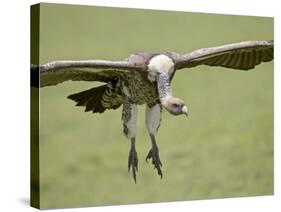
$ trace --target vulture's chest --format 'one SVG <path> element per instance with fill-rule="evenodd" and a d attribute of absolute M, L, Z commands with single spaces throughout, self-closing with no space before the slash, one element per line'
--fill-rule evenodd
<path fill-rule="evenodd" d="M 152 82 L 147 79 L 147 75 L 144 75 L 140 73 L 136 72 L 136 73 L 127 75 L 125 80 L 124 81 L 124 85 L 126 88 L 128 92 L 129 97 L 131 102 L 137 104 L 155 104 L 158 100 L 159 99 L 158 94 L 156 82 Z"/>

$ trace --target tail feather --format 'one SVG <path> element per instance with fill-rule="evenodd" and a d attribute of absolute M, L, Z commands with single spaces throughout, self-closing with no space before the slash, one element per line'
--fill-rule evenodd
<path fill-rule="evenodd" d="M 93 111 L 93 113 L 102 113 L 107 109 L 112 109 L 110 108 L 105 108 L 102 103 L 104 94 L 108 88 L 108 86 L 107 85 L 103 85 L 98 87 L 97 87 L 77 93 L 69 95 L 68 98 L 76 102 L 77 102 L 76 106 L 85 106 L 85 112 L 89 111 Z M 113 105 L 112 107 L 113 109 L 117 109 L 121 104 L 117 104 L 119 105 Z"/>

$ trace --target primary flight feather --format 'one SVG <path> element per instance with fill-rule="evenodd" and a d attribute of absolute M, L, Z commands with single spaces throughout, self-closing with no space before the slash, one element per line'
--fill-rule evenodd
<path fill-rule="evenodd" d="M 162 108 L 163 107 L 169 112 L 174 115 L 188 114 L 188 109 L 183 100 L 173 96 L 170 84 L 176 70 L 195 67 L 199 65 L 218 66 L 234 69 L 243 70 L 253 69 L 256 65 L 273 60 L 273 41 L 246 41 L 244 42 L 236 43 L 215 47 L 199 49 L 189 53 L 184 54 L 180 54 L 173 52 L 138 52 L 130 55 L 128 59 L 121 61 L 93 60 L 61 61 L 54 61 L 39 66 L 31 65 L 31 70 L 32 74 L 39 72 L 40 76 L 39 86 L 42 87 L 55 85 L 67 81 L 97 81 L 104 82 L 104 85 L 74 94 L 67 96 L 78 104 L 75 105 L 85 107 L 85 111 L 91 111 L 94 113 L 102 113 L 109 109 L 116 109 L 123 105 L 122 115 L 124 134 L 131 140 L 131 145 L 128 162 L 128 170 L 132 169 L 133 177 L 136 183 L 136 172 L 138 168 L 138 159 L 135 145 L 136 135 L 137 105 L 146 104 L 146 124 L 151 140 L 152 146 L 145 160 L 151 159 L 152 163 L 158 174 L 162 177 L 161 162 L 155 136 L 160 125 Z"/>

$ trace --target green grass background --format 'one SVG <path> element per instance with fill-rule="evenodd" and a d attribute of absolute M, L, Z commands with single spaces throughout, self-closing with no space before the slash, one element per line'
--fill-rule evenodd
<path fill-rule="evenodd" d="M 41 208 L 78 207 L 82 206 L 170 201 L 264 195 L 273 194 L 273 62 L 259 65 L 255 70 L 247 72 L 230 70 L 222 68 L 202 66 L 177 72 L 172 85 L 174 95 L 184 99 L 190 110 L 190 117 L 175 117 L 163 111 L 162 123 L 157 136 L 163 168 L 164 176 L 161 181 L 150 163 L 145 163 L 145 158 L 150 148 L 150 141 L 144 123 L 144 106 L 139 106 L 137 146 L 139 161 L 138 183 L 134 184 L 131 174 L 127 172 L 127 161 L 130 143 L 122 134 L 121 109 L 96 115 L 83 112 L 83 108 L 75 107 L 73 102 L 65 97 L 70 94 L 98 85 L 99 83 L 69 82 L 55 86 L 40 89 L 40 166 Z M 52 4 L 41 4 L 40 47 L 40 63 L 63 59 L 104 59 L 117 60 L 125 58 L 131 53 L 137 50 L 152 51 L 174 51 L 182 53 L 201 48 L 246 40 L 273 39 L 273 18 L 174 12 L 94 7 Z"/>

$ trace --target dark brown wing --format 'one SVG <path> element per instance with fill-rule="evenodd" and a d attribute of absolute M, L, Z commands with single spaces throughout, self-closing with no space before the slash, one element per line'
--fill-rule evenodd
<path fill-rule="evenodd" d="M 253 68 L 257 65 L 263 62 L 267 62 L 273 60 L 274 54 L 274 50 L 273 52 L 274 45 L 273 41 L 245 41 L 247 42 L 234 43 L 216 47 L 206 48 L 196 50 L 187 54 L 183 54 L 176 59 L 176 68 L 178 69 L 189 68 L 194 67 L 199 65 L 220 66 L 228 68 L 244 70 L 248 70 Z"/>
<path fill-rule="evenodd" d="M 116 109 L 121 106 L 122 103 L 123 105 L 123 100 L 121 97 L 119 88 L 111 88 L 113 87 L 108 85 L 111 83 L 110 81 L 109 83 L 104 85 L 87 90 L 77 93 L 69 95 L 68 98 L 76 102 L 76 106 L 84 106 L 85 108 L 85 112 L 91 111 L 94 113 L 102 113 L 107 109 Z"/>

